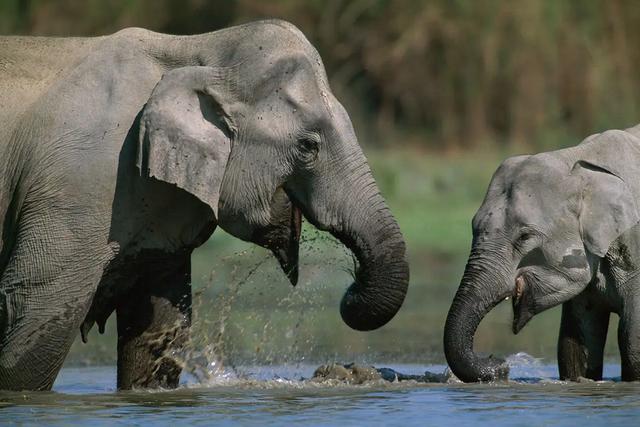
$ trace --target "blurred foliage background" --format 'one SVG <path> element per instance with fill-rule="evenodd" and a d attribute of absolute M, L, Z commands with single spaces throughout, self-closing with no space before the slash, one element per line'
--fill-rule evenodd
<path fill-rule="evenodd" d="M 577 140 L 599 129 L 629 125 L 639 116 L 640 80 L 635 78 L 640 62 L 640 5 L 632 0 L 478 0 L 216 0 L 0 0 L 0 33 L 44 35 L 98 35 L 110 33 L 127 26 L 139 26 L 166 33 L 187 34 L 201 33 L 264 17 L 276 17 L 288 20 L 299 26 L 321 53 L 335 92 L 364 125 L 375 143 L 389 143 L 401 134 L 403 142 L 439 149 L 458 149 L 495 144 L 508 145 L 520 144 L 538 149 L 545 149 Z"/>
<path fill-rule="evenodd" d="M 576 144 L 591 133 L 634 125 L 639 118 L 640 80 L 636 77 L 640 66 L 640 4 L 633 0 L 307 0 L 224 0 L 0 0 L 0 34 L 85 36 L 109 34 L 127 26 L 138 26 L 161 32 L 179 34 L 201 33 L 261 18 L 282 18 L 297 25 L 321 53 L 334 91 L 350 113 L 377 180 L 407 239 L 412 266 L 412 282 L 405 306 L 391 324 L 368 335 L 351 331 L 340 322 L 336 307 L 349 278 L 350 257 L 338 245 L 306 228 L 307 243 L 303 244 L 302 282 L 293 292 L 266 253 L 219 232 L 193 256 L 198 352 L 212 345 L 216 357 L 259 362 L 337 358 L 370 361 L 388 359 L 426 363 L 444 361 L 441 342 L 444 319 L 464 267 L 470 241 L 470 220 L 480 203 L 492 173 L 506 155 L 547 150 Z M 516 338 L 510 334 L 510 308 L 505 303 L 493 311 L 483 323 L 475 341 L 477 348 L 491 353 L 525 351 L 553 360 L 559 320 L 558 308 L 537 317 Z M 69 363 L 114 361 L 114 325 L 104 340 L 93 337 L 88 347 L 75 344 Z M 260 268 L 247 278 L 248 268 L 262 262 Z M 612 339 L 607 354 L 617 353 Z"/>

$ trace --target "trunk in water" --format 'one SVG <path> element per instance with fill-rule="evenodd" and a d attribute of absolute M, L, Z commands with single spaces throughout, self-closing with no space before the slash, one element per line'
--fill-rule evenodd
<path fill-rule="evenodd" d="M 504 264 L 501 257 L 482 255 L 486 251 L 472 250 L 461 284 L 457 292 L 448 314 L 445 326 L 444 337 L 444 346 L 446 359 L 453 373 L 461 380 L 465 382 L 504 380 L 508 378 L 509 369 L 504 360 L 491 356 L 482 359 L 474 353 L 473 346 L 474 335 L 480 322 L 488 312 L 500 302 L 510 295 L 512 291 L 508 281 L 508 272 L 500 269 Z M 484 266 L 493 266 L 490 271 Z"/>

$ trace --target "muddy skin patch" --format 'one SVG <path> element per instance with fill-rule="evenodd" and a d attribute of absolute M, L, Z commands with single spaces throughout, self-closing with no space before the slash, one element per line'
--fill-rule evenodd
<path fill-rule="evenodd" d="M 585 268 L 588 266 L 587 261 L 585 254 L 582 250 L 577 249 L 573 249 L 571 255 L 565 255 L 562 260 L 561 265 L 567 268 Z"/>

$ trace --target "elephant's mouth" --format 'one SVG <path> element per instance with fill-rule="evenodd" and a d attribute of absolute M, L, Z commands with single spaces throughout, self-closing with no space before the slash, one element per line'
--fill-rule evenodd
<path fill-rule="evenodd" d="M 302 219 L 302 213 L 297 204 L 290 200 L 282 188 L 278 188 L 272 199 L 271 211 L 271 222 L 266 226 L 258 228 L 253 232 L 249 240 L 254 243 L 271 250 L 278 261 L 281 267 L 293 286 L 297 285 L 299 270 L 298 272 L 299 256 L 299 243 L 301 235 Z"/>
<path fill-rule="evenodd" d="M 271 248 L 285 274 L 289 279 L 293 286 L 297 284 L 299 272 L 299 243 L 301 235 L 302 219 L 302 211 L 292 202 L 288 229 L 288 233 L 281 237 L 286 241 L 276 248 Z"/>
<path fill-rule="evenodd" d="M 525 274 L 521 274 L 516 277 L 514 289 L 512 296 L 512 304 L 514 316 L 513 320 L 512 329 L 514 334 L 518 334 L 533 316 L 534 312 L 532 308 L 531 284 L 527 282 L 527 278 Z"/>

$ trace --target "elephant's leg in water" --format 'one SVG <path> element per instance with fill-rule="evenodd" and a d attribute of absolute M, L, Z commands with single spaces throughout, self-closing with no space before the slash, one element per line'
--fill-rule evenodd
<path fill-rule="evenodd" d="M 621 374 L 623 381 L 640 381 L 640 296 L 637 295 L 625 301 L 618 328 L 618 342 L 621 358 Z M 636 283 L 635 286 L 629 287 L 635 289 L 640 289 L 640 283 Z"/>
<path fill-rule="evenodd" d="M 597 380 L 602 380 L 603 364 L 603 356 L 610 315 L 609 311 L 589 301 L 589 297 L 584 293 L 563 304 L 561 324 L 558 345 L 558 362 L 560 378 L 564 380 L 576 380 L 581 377 Z"/>
<path fill-rule="evenodd" d="M 177 388 L 182 367 L 176 356 L 184 346 L 188 338 L 191 316 L 190 260 L 187 255 L 176 268 L 167 271 L 147 273 L 144 278 L 137 282 L 132 291 L 117 304 L 118 353 L 117 380 L 119 389 L 144 388 Z"/>
<path fill-rule="evenodd" d="M 47 213 L 25 214 L 21 219 L 21 225 L 6 268 L 1 274 L 0 285 L 0 390 L 49 390 L 52 386 L 87 311 L 102 273 L 103 260 L 106 264 L 111 255 L 108 248 L 93 242 L 91 236 L 81 236 L 68 227 L 69 220 L 55 215 L 50 208 Z"/>

